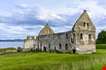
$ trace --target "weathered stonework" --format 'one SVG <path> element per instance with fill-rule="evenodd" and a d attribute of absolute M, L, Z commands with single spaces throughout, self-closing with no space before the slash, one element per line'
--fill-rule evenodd
<path fill-rule="evenodd" d="M 84 11 L 76 22 L 72 28 L 72 31 L 70 31 L 59 33 L 54 33 L 54 31 L 50 28 L 48 24 L 46 25 L 45 26 L 40 32 L 38 36 L 37 35 L 36 39 L 33 37 L 25 39 L 24 44 L 24 49 L 31 48 L 39 49 L 43 51 L 57 50 L 61 52 L 70 52 L 75 51 L 77 53 L 91 53 L 96 52 L 96 43 L 95 45 L 96 39 L 96 29 L 94 25 L 88 15 L 86 10 L 84 10 Z"/>

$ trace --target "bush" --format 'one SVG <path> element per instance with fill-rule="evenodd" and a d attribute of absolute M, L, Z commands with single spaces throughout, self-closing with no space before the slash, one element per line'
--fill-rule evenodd
<path fill-rule="evenodd" d="M 17 52 L 22 52 L 23 49 L 20 47 L 18 47 L 17 50 Z"/>
<path fill-rule="evenodd" d="M 101 31 L 98 35 L 98 37 L 96 41 L 97 44 L 106 44 L 106 31 Z"/>
<path fill-rule="evenodd" d="M 35 52 L 37 50 L 35 48 L 31 48 L 31 52 Z"/>

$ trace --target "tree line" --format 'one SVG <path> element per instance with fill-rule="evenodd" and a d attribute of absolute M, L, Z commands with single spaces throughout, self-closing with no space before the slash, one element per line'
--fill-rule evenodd
<path fill-rule="evenodd" d="M 102 30 L 98 35 L 96 42 L 98 44 L 106 44 L 106 31 Z"/>

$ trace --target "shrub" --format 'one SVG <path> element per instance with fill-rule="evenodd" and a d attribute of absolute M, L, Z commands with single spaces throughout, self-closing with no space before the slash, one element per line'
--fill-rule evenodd
<path fill-rule="evenodd" d="M 17 50 L 17 52 L 22 52 L 23 49 L 20 47 L 18 47 Z"/>
<path fill-rule="evenodd" d="M 31 52 L 35 52 L 37 50 L 35 48 L 31 48 Z"/>

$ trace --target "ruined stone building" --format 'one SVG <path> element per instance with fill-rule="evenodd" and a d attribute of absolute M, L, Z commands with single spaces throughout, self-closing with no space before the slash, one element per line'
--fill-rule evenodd
<path fill-rule="evenodd" d="M 48 24 L 45 25 L 43 29 L 39 32 L 38 36 L 28 36 L 24 41 L 24 49 L 29 49 L 33 48 L 42 50 L 43 51 L 57 50 L 61 52 L 72 52 L 73 50 L 77 52 L 75 53 L 83 53 L 81 52 L 87 53 L 91 53 L 96 52 L 96 43 L 95 45 L 96 39 L 96 30 L 95 26 L 88 15 L 87 11 L 85 9 L 82 14 L 80 16 L 76 21 L 71 30 L 71 27 L 70 30 L 72 31 L 63 32 L 59 33 L 55 33 L 50 27 Z"/>

